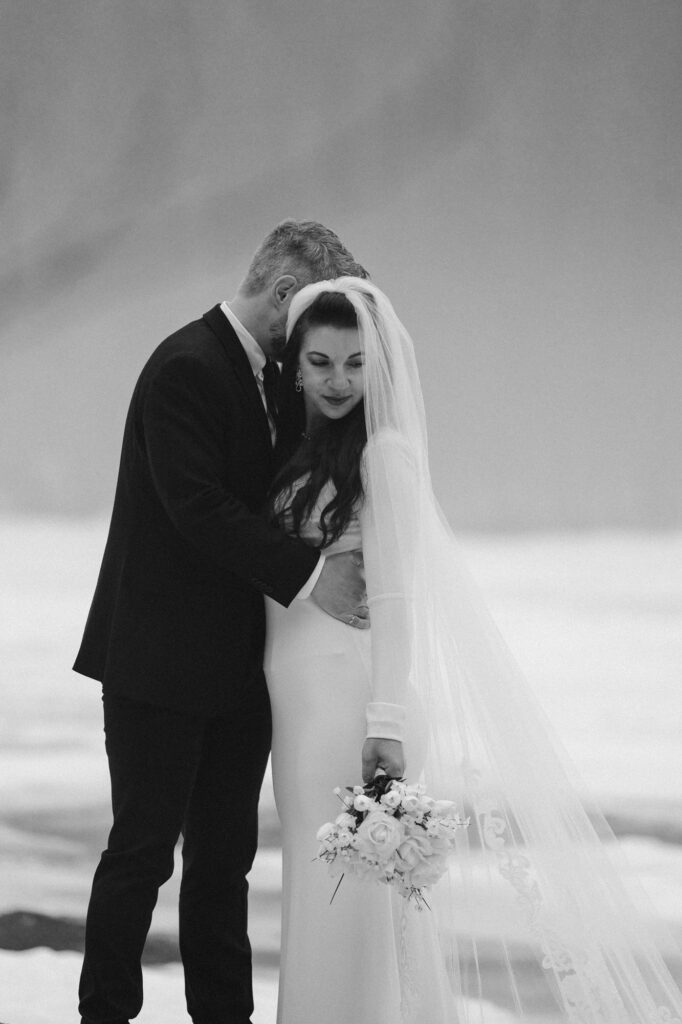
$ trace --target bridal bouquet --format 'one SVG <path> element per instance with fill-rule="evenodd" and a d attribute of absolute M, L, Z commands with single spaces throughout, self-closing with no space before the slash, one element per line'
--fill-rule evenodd
<path fill-rule="evenodd" d="M 456 832 L 468 826 L 469 821 L 454 813 L 454 804 L 449 801 L 437 801 L 426 795 L 424 785 L 409 785 L 404 781 L 379 774 L 372 783 L 365 786 L 347 787 L 345 795 L 339 786 L 333 791 L 342 801 L 345 810 L 333 821 L 325 823 L 316 834 L 319 842 L 318 859 L 327 863 L 331 874 L 341 876 L 332 897 L 332 902 L 346 873 L 393 886 L 401 896 L 414 900 L 419 910 L 428 905 L 422 890 L 438 881 L 446 871 L 448 854 L 454 849 Z"/>

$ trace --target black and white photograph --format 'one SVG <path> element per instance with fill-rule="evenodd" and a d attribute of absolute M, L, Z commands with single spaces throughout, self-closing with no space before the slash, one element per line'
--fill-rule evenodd
<path fill-rule="evenodd" d="M 277 5 L 255 0 L 29 0 L 0 10 L 2 174 L 0 272 L 0 1024 L 682 1024 L 682 6 L 678 0 L 293 0 Z"/>

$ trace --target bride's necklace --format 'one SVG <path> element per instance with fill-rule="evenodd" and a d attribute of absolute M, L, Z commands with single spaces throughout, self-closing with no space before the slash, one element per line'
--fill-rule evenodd
<path fill-rule="evenodd" d="M 304 430 L 302 430 L 300 436 L 303 441 L 307 442 L 311 442 L 319 432 L 323 424 L 319 420 L 315 419 L 312 424 L 308 424 Z"/>

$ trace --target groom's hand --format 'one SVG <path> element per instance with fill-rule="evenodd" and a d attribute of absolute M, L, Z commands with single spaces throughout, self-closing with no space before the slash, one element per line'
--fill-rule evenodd
<path fill-rule="evenodd" d="M 382 770 L 392 778 L 403 778 L 405 771 L 405 763 L 403 751 L 403 745 L 401 741 L 371 737 L 365 740 L 362 752 L 362 776 L 365 783 L 372 782 L 378 770 Z"/>
<path fill-rule="evenodd" d="M 366 602 L 366 589 L 363 566 L 362 552 L 358 550 L 327 556 L 321 573 L 311 593 L 311 597 L 321 609 L 331 616 L 353 627 L 364 629 L 369 628 L 369 612 Z"/>

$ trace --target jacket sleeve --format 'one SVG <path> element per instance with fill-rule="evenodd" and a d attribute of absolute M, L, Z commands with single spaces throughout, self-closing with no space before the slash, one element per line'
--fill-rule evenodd
<path fill-rule="evenodd" d="M 226 423 L 225 394 L 217 386 L 208 367 L 188 354 L 176 356 L 161 367 L 150 382 L 143 399 L 142 426 L 146 454 L 154 487 L 170 520 L 180 533 L 207 558 L 286 606 L 291 602 L 309 578 L 319 559 L 319 552 L 297 539 L 270 525 L 231 493 L 225 478 L 225 435 Z"/>
<path fill-rule="evenodd" d="M 412 571 L 418 514 L 414 472 L 409 449 L 398 437 L 388 433 L 369 442 L 364 458 L 365 499 L 360 517 L 363 551 L 371 625 L 372 679 L 372 701 L 366 706 L 367 735 L 402 740 L 407 690 L 412 656 L 412 612 L 413 602 Z"/>

